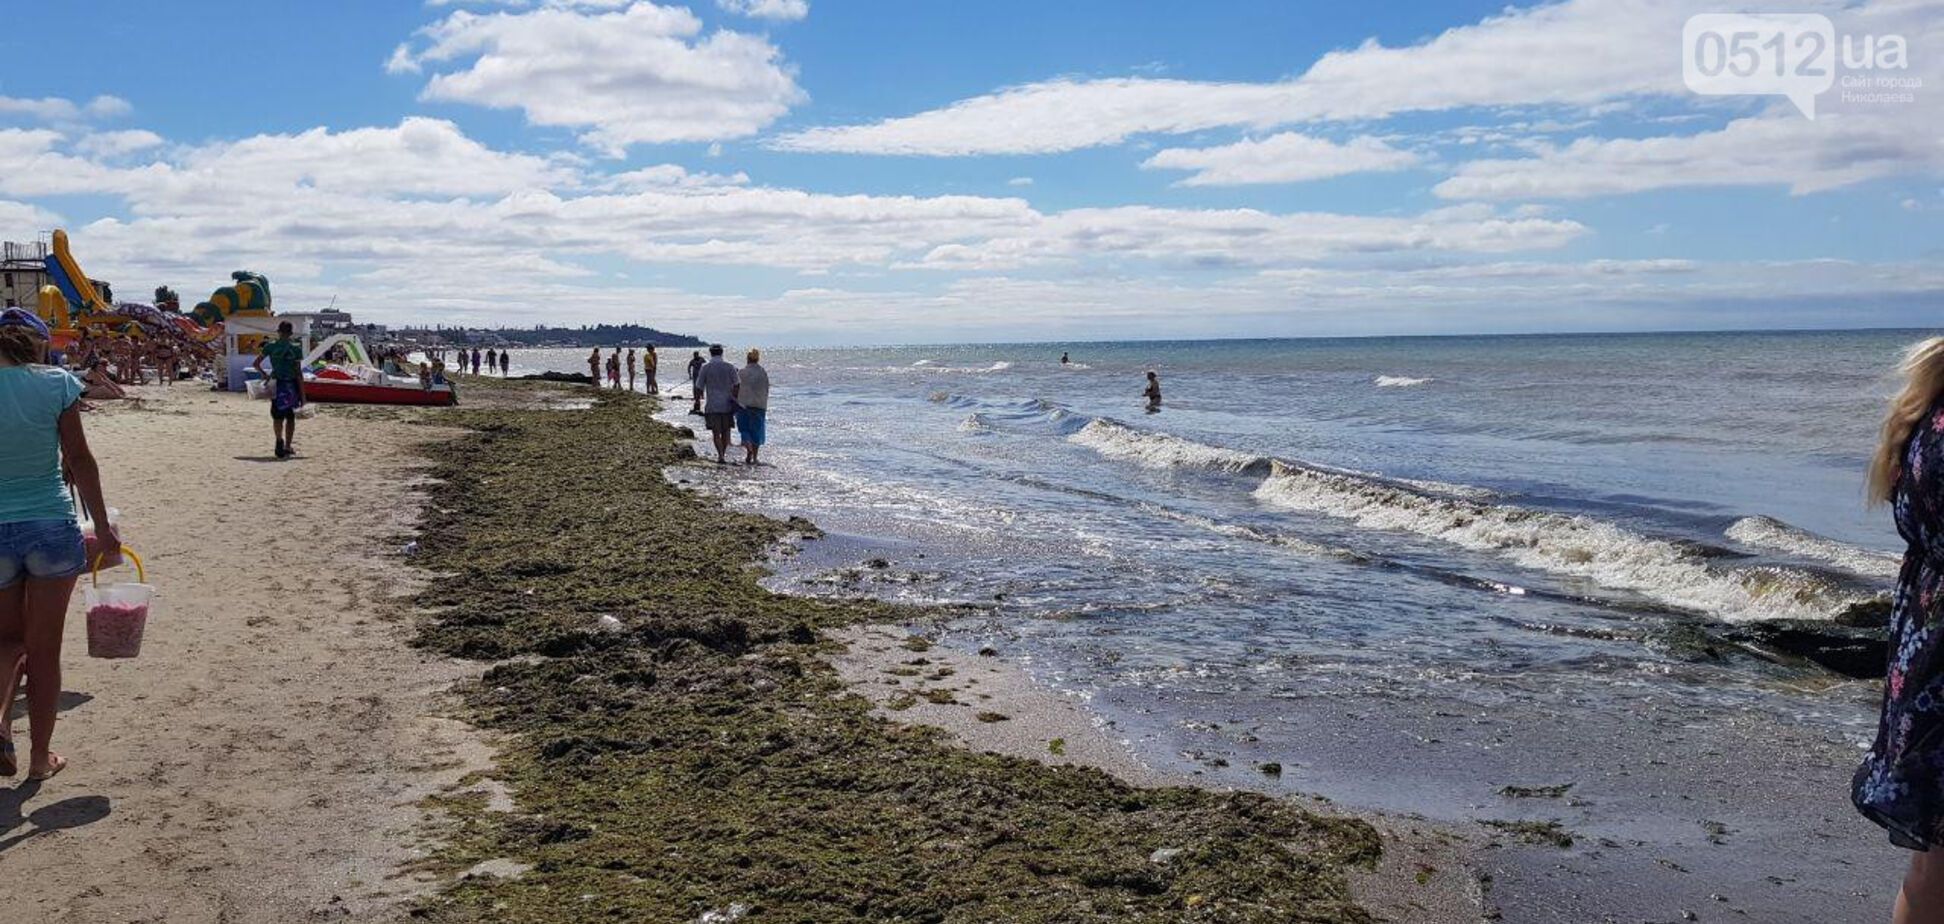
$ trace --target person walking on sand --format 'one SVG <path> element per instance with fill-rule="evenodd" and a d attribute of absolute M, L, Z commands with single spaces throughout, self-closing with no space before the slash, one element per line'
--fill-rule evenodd
<path fill-rule="evenodd" d="M 702 393 L 699 384 L 699 373 L 706 363 L 699 351 L 694 351 L 687 367 L 688 377 L 691 383 L 691 387 L 693 402 L 690 414 L 699 415 L 703 413 L 701 405 Z"/>
<path fill-rule="evenodd" d="M 304 348 L 292 338 L 292 324 L 288 321 L 279 322 L 277 339 L 264 343 L 252 367 L 261 375 L 265 359 L 271 361 L 271 415 L 276 442 L 274 453 L 277 459 L 284 459 L 294 454 L 295 414 L 304 403 L 301 369 Z"/>
<path fill-rule="evenodd" d="M 739 378 L 736 368 L 723 359 L 723 347 L 719 344 L 709 346 L 710 359 L 697 371 L 695 388 L 702 405 L 705 424 L 711 435 L 718 464 L 726 464 L 726 451 L 729 445 Z"/>
<path fill-rule="evenodd" d="M 510 351 L 502 349 L 499 355 L 499 367 L 502 378 L 506 378 L 510 372 Z"/>
<path fill-rule="evenodd" d="M 601 360 L 599 347 L 595 347 L 591 352 L 588 359 L 590 381 L 592 385 L 598 389 L 601 385 Z"/>
<path fill-rule="evenodd" d="M 1147 384 L 1143 394 L 1146 400 L 1146 412 L 1155 413 L 1160 410 L 1162 399 L 1161 387 L 1156 372 L 1151 370 L 1146 373 Z"/>
<path fill-rule="evenodd" d="M 1891 402 L 1868 473 L 1867 496 L 1871 504 L 1891 504 L 1894 523 L 1906 546 L 1890 618 L 1889 661 L 1876 740 L 1854 774 L 1850 795 L 1860 814 L 1886 829 L 1892 844 L 1913 851 L 1893 912 L 1893 924 L 1933 924 L 1944 920 L 1944 852 L 1936 849 L 1944 845 L 1944 711 L 1935 700 L 1944 678 L 1944 634 L 1936 631 L 1944 613 L 1944 479 L 1944 337 L 1933 337 L 1911 347 L 1900 365 L 1904 386 Z"/>
<path fill-rule="evenodd" d="M 65 370 L 43 364 L 46 357 L 45 325 L 34 317 L 31 324 L 10 312 L 0 317 L 0 431 L 8 435 L 0 444 L 0 776 L 15 776 L 21 768 L 12 733 L 11 708 L 24 670 L 28 678 L 29 780 L 46 780 L 61 772 L 69 762 L 50 748 L 63 684 L 60 658 L 65 619 L 74 586 L 89 564 L 67 479 L 95 525 L 101 567 L 119 563 L 121 543 L 107 512 L 98 466 L 85 437 L 80 411 L 81 383 Z"/>
<path fill-rule="evenodd" d="M 770 384 L 766 369 L 760 363 L 760 350 L 753 348 L 746 354 L 746 365 L 740 370 L 738 383 L 735 389 L 736 425 L 745 453 L 745 464 L 757 466 L 759 451 L 766 439 L 766 411 L 769 399 Z"/>
<path fill-rule="evenodd" d="M 657 378 L 658 362 L 658 357 L 653 344 L 648 344 L 644 347 L 643 362 L 645 381 L 646 393 L 650 395 L 658 395 L 659 391 Z"/>
<path fill-rule="evenodd" d="M 637 358 L 635 348 L 628 348 L 626 356 L 627 390 L 632 392 L 636 389 L 637 367 Z"/>

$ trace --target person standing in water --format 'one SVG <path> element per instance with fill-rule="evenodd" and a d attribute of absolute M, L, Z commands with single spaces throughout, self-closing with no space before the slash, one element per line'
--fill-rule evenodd
<path fill-rule="evenodd" d="M 23 670 L 28 677 L 28 714 L 30 730 L 29 780 L 48 780 L 67 767 L 67 760 L 50 749 L 62 688 L 60 657 L 65 621 L 74 585 L 90 564 L 75 512 L 77 500 L 94 523 L 101 567 L 119 563 L 121 546 L 104 499 L 98 466 L 85 437 L 80 410 L 81 383 L 65 370 L 45 364 L 49 331 L 37 317 L 11 309 L 0 315 L 0 429 L 8 438 L 0 442 L 0 776 L 12 777 L 21 770 L 12 735 L 11 708 Z"/>
<path fill-rule="evenodd" d="M 1162 395 L 1157 373 L 1151 370 L 1146 373 L 1147 384 L 1143 394 L 1146 400 L 1146 411 L 1153 414 L 1161 409 Z"/>
<path fill-rule="evenodd" d="M 760 365 L 760 351 L 752 347 L 746 354 L 746 365 L 740 370 L 738 383 L 734 391 L 734 399 L 738 407 L 735 413 L 737 429 L 745 452 L 745 464 L 758 465 L 759 450 L 766 440 L 766 412 L 770 389 L 770 382 L 765 368 Z"/>
<path fill-rule="evenodd" d="M 599 347 L 594 347 L 589 355 L 588 360 L 590 383 L 598 389 L 601 385 L 601 360 Z"/>
<path fill-rule="evenodd" d="M 470 363 L 471 373 L 476 376 L 480 373 L 481 361 L 481 350 L 475 346 L 471 349 L 470 356 Z"/>
<path fill-rule="evenodd" d="M 637 373 L 637 358 L 635 348 L 628 348 L 626 356 L 627 388 L 631 393 L 635 390 Z"/>
<path fill-rule="evenodd" d="M 659 391 L 657 378 L 658 364 L 658 357 L 653 344 L 647 344 L 644 348 L 643 361 L 645 380 L 646 393 L 650 395 L 658 395 Z"/>
<path fill-rule="evenodd" d="M 699 416 L 703 413 L 701 405 L 702 395 L 699 383 L 699 374 L 705 363 L 700 351 L 694 351 L 688 365 L 688 374 L 691 384 L 693 402 L 690 414 Z"/>
<path fill-rule="evenodd" d="M 278 323 L 278 339 L 264 343 L 252 367 L 261 375 L 265 359 L 271 361 L 271 415 L 276 442 L 274 453 L 277 459 L 284 459 L 294 454 L 295 411 L 304 404 L 301 370 L 303 347 L 293 339 L 293 326 L 288 320 Z"/>
<path fill-rule="evenodd" d="M 606 362 L 608 380 L 611 387 L 618 390 L 621 386 L 621 375 L 620 371 L 621 359 L 620 351 L 618 348 L 611 352 Z"/>
<path fill-rule="evenodd" d="M 499 355 L 499 366 L 500 372 L 503 378 L 508 377 L 510 370 L 510 351 L 502 349 Z"/>
<path fill-rule="evenodd" d="M 723 346 L 716 344 L 709 347 L 710 360 L 697 371 L 695 388 L 699 399 L 704 401 L 703 410 L 705 424 L 711 435 L 718 464 L 726 464 L 726 451 L 729 445 L 739 376 L 736 367 L 722 359 Z"/>
<path fill-rule="evenodd" d="M 1944 709 L 1935 692 L 1944 684 L 1944 605 L 1944 478 L 1944 337 L 1934 337 L 1912 346 L 1899 366 L 1905 384 L 1891 402 L 1868 473 L 1867 496 L 1871 504 L 1891 504 L 1895 524 L 1906 546 L 1891 613 L 1890 656 L 1876 740 L 1853 777 L 1851 797 L 1860 814 L 1886 829 L 1892 844 L 1913 851 L 1893 913 L 1892 924 L 1915 924 L 1944 921 L 1944 850 L 1944 785 Z"/>
<path fill-rule="evenodd" d="M 1064 366 L 1070 363 L 1070 354 L 1064 351 L 1060 359 L 1060 363 Z"/>

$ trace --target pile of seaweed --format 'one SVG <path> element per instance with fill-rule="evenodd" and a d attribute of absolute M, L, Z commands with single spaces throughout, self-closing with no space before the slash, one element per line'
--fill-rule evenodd
<path fill-rule="evenodd" d="M 1130 787 L 1100 772 L 965 751 L 932 730 L 877 719 L 826 665 L 822 628 L 913 615 L 881 604 L 776 596 L 758 586 L 762 554 L 783 535 L 812 526 L 734 513 L 671 484 L 661 472 L 687 455 L 674 429 L 651 419 L 652 403 L 631 395 L 602 395 L 589 410 L 456 409 L 429 413 L 427 422 L 466 426 L 475 433 L 428 447 L 441 482 L 432 489 L 417 562 L 436 574 L 421 600 L 420 644 L 456 656 L 500 662 L 463 693 L 472 721 L 505 735 L 499 773 L 519 804 L 517 813 L 486 812 L 483 796 L 448 797 L 450 831 L 431 867 L 455 878 L 413 912 L 435 921 L 1065 921 L 1370 922 L 1348 894 L 1344 870 L 1374 863 L 1380 840 L 1366 823 L 1312 814 L 1293 802 L 1256 794 Z M 456 875 L 484 861 L 513 875 Z"/>

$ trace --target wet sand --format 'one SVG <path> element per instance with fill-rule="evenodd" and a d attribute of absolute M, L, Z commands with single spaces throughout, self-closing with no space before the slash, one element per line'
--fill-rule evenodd
<path fill-rule="evenodd" d="M 0 919 L 72 922 L 259 922 L 388 920 L 432 883 L 398 869 L 419 856 L 420 799 L 487 765 L 487 749 L 469 728 L 445 717 L 441 691 L 478 667 L 413 650 L 394 598 L 420 584 L 397 555 L 415 521 L 422 460 L 400 449 L 439 436 L 426 428 L 343 417 L 329 410 L 299 425 L 300 459 L 275 462 L 265 404 L 185 385 L 133 389 L 140 402 L 108 402 L 84 417 L 112 506 L 122 510 L 124 540 L 144 556 L 158 596 L 138 660 L 88 659 L 79 591 L 67 624 L 63 709 L 54 747 L 73 761 L 67 771 L 47 783 L 0 782 Z"/>
<path fill-rule="evenodd" d="M 1484 883 L 1481 905 L 1499 921 L 1538 923 L 1746 920 L 1795 924 L 1886 919 L 1907 857 L 1850 808 L 1847 785 L 1859 751 L 1837 733 L 1811 719 L 1793 722 L 1756 710 L 1707 709 L 1644 693 L 1627 708 L 1598 709 L 1563 701 L 1552 711 L 1509 703 L 1490 708 L 1454 697 L 1316 695 L 1244 703 L 1229 695 L 1107 690 L 1079 700 L 1033 684 L 1034 652 L 998 618 L 975 614 L 922 621 L 908 627 L 936 641 L 922 656 L 934 665 L 974 665 L 980 683 L 961 688 L 1056 705 L 1016 711 L 1056 717 L 1053 728 L 1087 730 L 1114 745 L 1104 767 L 1133 765 L 1132 777 L 1297 796 L 1319 796 L 1378 825 L 1418 827 L 1455 846 L 1448 860 L 1471 866 L 1470 880 Z M 777 557 L 774 585 L 845 596 L 895 588 L 903 573 L 939 567 L 896 539 L 841 534 L 805 543 Z M 939 725 L 977 746 L 1017 754 L 1034 750 L 984 730 L 966 715 L 993 706 L 973 693 L 967 706 L 935 705 L 923 695 L 938 667 L 912 675 L 909 653 L 895 648 L 842 666 L 893 717 Z M 1275 777 L 1259 772 L 1266 762 L 1280 767 Z M 1041 729 L 1028 739 L 1064 733 Z"/>

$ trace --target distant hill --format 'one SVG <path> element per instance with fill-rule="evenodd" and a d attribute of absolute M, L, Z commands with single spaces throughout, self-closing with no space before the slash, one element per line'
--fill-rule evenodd
<path fill-rule="evenodd" d="M 600 324 L 575 328 L 541 326 L 528 329 L 501 328 L 494 331 L 500 338 L 531 346 L 566 343 L 587 346 L 637 346 L 645 344 L 660 346 L 703 346 L 705 342 L 692 336 L 665 332 L 646 326 L 631 324 L 618 325 Z"/>

